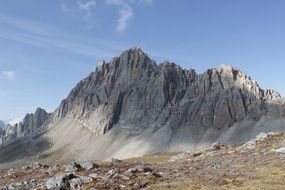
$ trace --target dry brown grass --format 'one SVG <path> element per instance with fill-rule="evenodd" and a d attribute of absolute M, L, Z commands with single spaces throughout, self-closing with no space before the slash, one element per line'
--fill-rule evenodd
<path fill-rule="evenodd" d="M 172 156 L 179 154 L 180 153 L 174 152 L 168 152 L 164 153 L 161 153 L 150 155 L 145 156 L 141 157 L 133 158 L 124 160 L 124 161 L 131 162 L 135 161 L 139 161 L 151 164 L 160 163 L 168 161 Z"/>

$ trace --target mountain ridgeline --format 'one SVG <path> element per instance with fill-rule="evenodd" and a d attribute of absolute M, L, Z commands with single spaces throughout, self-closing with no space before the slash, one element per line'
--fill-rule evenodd
<path fill-rule="evenodd" d="M 0 145 L 5 144 L 3 143 L 9 142 L 17 138 L 27 136 L 33 133 L 34 131 L 43 126 L 44 123 L 49 119 L 50 115 L 44 109 L 38 108 L 37 108 L 35 112 L 35 113 L 26 115 L 22 122 L 12 125 L 8 124 L 4 127 L 1 129 L 0 127 Z"/>
<path fill-rule="evenodd" d="M 113 58 L 110 63 L 100 62 L 96 70 L 78 84 L 61 104 L 54 114 L 54 119 L 58 120 L 67 117 L 75 118 L 92 131 L 98 135 L 103 135 L 117 125 L 140 131 L 148 127 L 160 127 L 169 124 L 175 128 L 182 125 L 193 126 L 200 126 L 221 128 L 225 128 L 229 127 L 235 123 L 249 117 L 256 120 L 267 113 L 266 104 L 280 98 L 280 95 L 276 91 L 260 89 L 259 85 L 243 72 L 228 65 L 223 65 L 218 68 L 210 69 L 199 75 L 192 69 L 186 70 L 173 63 L 167 62 L 158 65 L 152 60 L 140 49 L 134 48 L 125 52 L 119 57 Z"/>
<path fill-rule="evenodd" d="M 174 63 L 166 62 L 159 64 L 152 60 L 140 48 L 133 48 L 124 52 L 118 57 L 111 59 L 108 63 L 101 61 L 94 72 L 78 83 L 68 96 L 52 114 L 44 113 L 40 115 L 40 123 L 28 118 L 33 121 L 33 125 L 26 125 L 14 126 L 15 130 L 7 136 L 5 131 L 5 140 L 18 136 L 35 135 L 38 128 L 45 131 L 33 139 L 34 143 L 39 143 L 44 139 L 49 142 L 49 147 L 36 153 L 38 155 L 50 155 L 44 159 L 78 160 L 107 159 L 113 157 L 126 158 L 158 152 L 169 151 L 192 150 L 210 146 L 213 142 L 232 143 L 242 143 L 253 137 L 261 131 L 285 131 L 285 110 L 283 100 L 278 92 L 271 90 L 263 90 L 258 84 L 242 71 L 231 66 L 226 65 L 206 70 L 203 74 L 198 74 L 192 69 L 184 69 Z"/>

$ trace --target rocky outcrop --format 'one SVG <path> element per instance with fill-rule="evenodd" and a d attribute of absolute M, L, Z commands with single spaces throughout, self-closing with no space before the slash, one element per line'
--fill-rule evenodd
<path fill-rule="evenodd" d="M 222 65 L 217 68 L 209 69 L 205 72 L 201 74 L 197 74 L 194 69 L 183 69 L 174 63 L 166 62 L 158 65 L 152 60 L 140 48 L 133 48 L 123 53 L 120 57 L 115 57 L 108 63 L 101 61 L 98 65 L 95 72 L 91 73 L 88 77 L 79 82 L 66 99 L 61 104 L 54 114 L 53 120 L 58 120 L 66 117 L 70 117 L 76 119 L 93 132 L 98 135 L 103 135 L 112 129 L 116 125 L 124 128 L 128 128 L 130 133 L 138 133 L 151 126 L 163 126 L 170 123 L 174 128 L 182 126 L 200 126 L 222 128 L 229 127 L 238 121 L 240 121 L 247 117 L 251 117 L 256 120 L 266 113 L 266 103 L 280 98 L 279 94 L 271 90 L 264 90 L 260 88 L 258 84 L 243 72 L 228 65 Z"/>
<path fill-rule="evenodd" d="M 5 128 L 6 126 L 5 122 L 0 120 L 0 130 Z"/>
<path fill-rule="evenodd" d="M 37 108 L 34 114 L 27 114 L 23 120 L 23 121 L 14 125 L 12 125 L 8 124 L 4 130 L 0 131 L 0 145 L 1 145 L 14 139 L 19 137 L 23 137 L 28 135 L 32 133 L 37 129 L 40 128 L 49 118 L 50 116 L 51 115 L 44 110 L 45 109 Z"/>
<path fill-rule="evenodd" d="M 263 90 L 263 94 L 266 100 L 272 100 L 270 101 L 274 100 L 277 100 L 281 98 L 281 95 L 277 92 L 273 90 L 269 89 L 268 89 L 264 91 Z"/>

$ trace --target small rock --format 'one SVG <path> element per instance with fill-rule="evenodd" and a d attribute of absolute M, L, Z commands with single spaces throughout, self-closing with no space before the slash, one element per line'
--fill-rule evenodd
<path fill-rule="evenodd" d="M 74 179 L 72 178 L 76 178 L 78 177 L 73 174 L 70 174 L 62 176 L 58 176 L 51 178 L 47 179 L 46 184 L 47 189 L 68 189 L 69 187 L 69 180 Z"/>
<path fill-rule="evenodd" d="M 114 170 L 109 170 L 107 174 L 106 173 L 106 177 L 110 179 L 111 178 L 116 174 L 116 170 L 112 169 Z"/>
<path fill-rule="evenodd" d="M 175 162 L 181 160 L 185 158 L 185 153 L 182 153 L 171 157 L 169 160 L 169 162 Z"/>
<path fill-rule="evenodd" d="M 77 171 L 81 168 L 80 164 L 75 163 L 77 162 L 73 162 L 69 164 L 65 167 L 65 171 L 68 172 L 73 172 Z"/>
<path fill-rule="evenodd" d="M 70 188 L 73 190 L 81 190 L 81 188 L 82 182 L 80 178 L 72 178 L 74 179 L 70 179 L 69 182 Z"/>
<path fill-rule="evenodd" d="M 92 182 L 93 180 L 93 178 L 89 176 L 79 176 L 79 177 L 81 180 L 83 184 L 87 184 Z"/>
<path fill-rule="evenodd" d="M 137 165 L 139 166 L 136 166 L 132 168 L 128 169 L 128 171 L 133 173 L 138 172 L 146 172 L 144 173 L 148 172 L 152 172 L 152 169 L 148 167 L 141 165 Z"/>
<path fill-rule="evenodd" d="M 98 166 L 91 162 L 85 162 L 79 165 L 81 166 L 81 167 L 88 171 L 96 167 L 98 167 Z"/>
<path fill-rule="evenodd" d="M 26 165 L 27 166 L 24 166 L 21 168 L 23 172 L 24 171 L 30 169 L 30 167 Z"/>
<path fill-rule="evenodd" d="M 114 158 L 113 157 L 111 163 L 114 164 L 121 163 L 122 161 L 118 159 Z"/>
<path fill-rule="evenodd" d="M 220 143 L 216 143 L 212 144 L 212 145 L 210 149 L 212 151 L 220 150 L 221 149 L 223 145 Z"/>
<path fill-rule="evenodd" d="M 50 175 L 56 172 L 57 170 L 58 172 L 59 166 L 57 165 L 53 166 L 50 166 L 47 171 L 49 175 Z"/>
<path fill-rule="evenodd" d="M 254 149 L 256 144 L 256 141 L 252 140 L 250 141 L 249 141 L 242 145 L 242 147 L 246 148 L 247 149 Z"/>
<path fill-rule="evenodd" d="M 91 173 L 90 175 L 89 173 L 89 177 L 93 178 L 97 178 L 98 176 L 99 175 L 95 173 Z"/>
<path fill-rule="evenodd" d="M 32 169 L 34 169 L 34 170 L 39 168 L 42 167 L 42 164 L 40 164 L 37 162 L 36 162 L 32 164 Z"/>
<path fill-rule="evenodd" d="M 285 147 L 281 147 L 281 148 L 273 150 L 274 152 L 281 153 L 285 153 Z"/>
<path fill-rule="evenodd" d="M 8 185 L 8 190 L 14 190 L 16 188 L 14 184 L 12 183 Z"/>
<path fill-rule="evenodd" d="M 122 174 L 115 174 L 114 178 L 118 177 L 119 178 L 124 179 L 122 180 L 128 181 L 130 178 Z"/>
<path fill-rule="evenodd" d="M 131 177 L 133 175 L 131 171 L 125 171 L 123 174 L 126 176 Z"/>
<path fill-rule="evenodd" d="M 140 187 L 141 186 L 137 183 L 136 183 L 133 185 L 134 189 L 139 189 Z"/>
<path fill-rule="evenodd" d="M 121 185 L 119 186 L 121 190 L 125 189 L 127 187 L 125 185 Z"/>
<path fill-rule="evenodd" d="M 212 151 L 208 151 L 210 152 L 207 152 L 207 155 L 211 157 L 213 157 L 217 155 L 217 153 Z"/>
<path fill-rule="evenodd" d="M 261 141 L 267 138 L 268 136 L 273 134 L 274 133 L 269 133 L 269 134 L 262 132 L 260 133 L 256 136 L 257 137 L 247 142 L 243 145 L 241 146 L 247 149 L 254 149 L 256 145 L 257 142 L 260 141 Z"/>

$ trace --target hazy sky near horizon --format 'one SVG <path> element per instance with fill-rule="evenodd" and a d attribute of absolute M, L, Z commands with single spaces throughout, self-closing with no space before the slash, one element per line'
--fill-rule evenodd
<path fill-rule="evenodd" d="M 33 112 L 39 106 L 51 112 L 58 106 L 61 100 L 65 98 L 78 81 L 94 71 L 99 60 L 103 59 L 107 60 L 118 55 L 124 50 L 136 46 L 140 47 L 159 63 L 165 60 L 173 61 L 185 68 L 194 68 L 199 73 L 222 64 L 230 64 L 244 71 L 260 84 L 262 88 L 270 88 L 276 90 L 285 95 L 284 81 L 285 59 L 285 0 L 157 0 L 49 0 L 45 1 L 33 0 L 1 0 L 0 5 L 0 119 L 21 118 L 27 113 Z"/>

